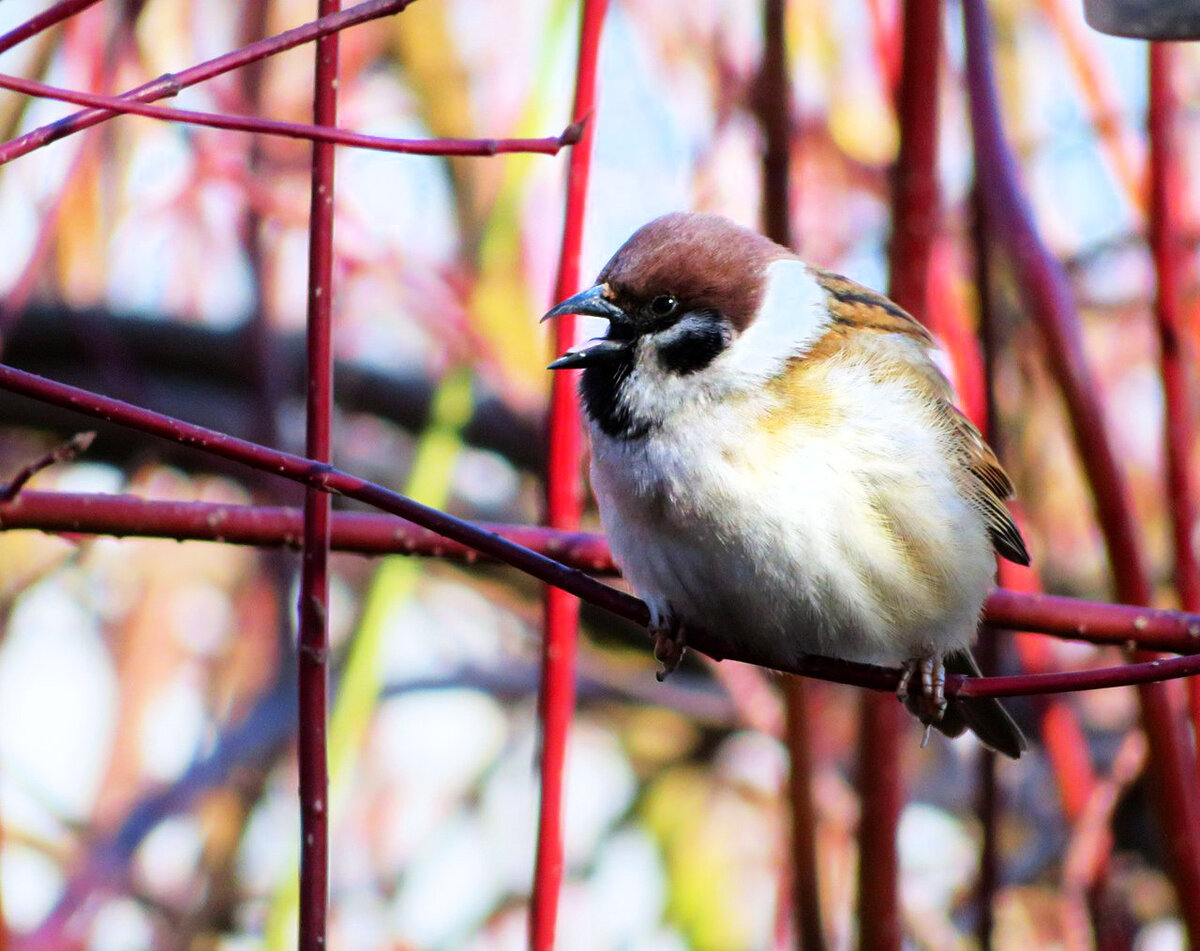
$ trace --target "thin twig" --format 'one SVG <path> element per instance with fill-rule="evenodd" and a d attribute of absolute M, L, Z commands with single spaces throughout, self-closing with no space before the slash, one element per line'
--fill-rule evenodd
<path fill-rule="evenodd" d="M 580 603 L 553 585 L 545 591 L 541 678 L 539 705 L 541 736 L 539 820 L 529 917 L 530 946 L 537 951 L 550 951 L 554 946 L 563 866 L 562 813 L 566 747 L 575 705 L 575 673 Z M 586 121 L 595 108 L 599 43 L 609 0 L 582 0 L 572 117 L 575 128 L 582 130 L 579 144 L 570 153 L 566 186 L 566 208 L 553 304 L 574 293 L 580 288 L 580 261 L 595 124 Z M 547 432 L 546 513 L 550 527 L 577 530 L 583 507 L 582 463 L 583 442 L 575 373 L 558 373 L 552 380 Z M 574 343 L 576 317 L 570 315 L 556 322 L 554 333 L 555 352 L 560 353 Z"/>
<path fill-rule="evenodd" d="M 0 503 L 11 502 L 30 479 L 37 473 L 53 465 L 72 460 L 89 448 L 96 435 L 95 431 L 85 431 L 77 434 L 67 441 L 59 445 L 41 457 L 25 466 L 8 482 L 0 486 Z"/>
<path fill-rule="evenodd" d="M 1074 74 L 1089 114 L 1088 118 L 1125 198 L 1139 215 L 1144 214 L 1146 203 L 1137 161 L 1137 145 L 1129 123 L 1124 121 L 1124 110 L 1110 63 L 1103 57 L 1104 49 L 1097 40 L 1097 33 L 1087 27 L 1078 14 L 1078 0 L 1042 0 L 1039 4 L 1063 48 L 1067 63 Z"/>
<path fill-rule="evenodd" d="M 171 108 L 142 103 L 120 97 L 106 96 L 65 89 L 40 82 L 0 73 L 0 87 L 31 96 L 72 103 L 117 114 L 128 114 L 213 128 L 329 143 L 385 152 L 434 156 L 488 157 L 507 153 L 535 153 L 553 155 L 579 139 L 580 126 L 574 123 L 557 136 L 534 138 L 426 139 L 404 139 L 364 134 L 330 126 Z"/>
<path fill-rule="evenodd" d="M 64 20 L 77 14 L 95 4 L 99 0 L 62 0 L 56 4 L 14 28 L 0 38 L 0 54 Z"/>
<path fill-rule="evenodd" d="M 941 53 L 943 5 L 940 0 L 910 0 L 903 6 L 903 40 L 895 102 L 900 133 L 899 153 L 892 171 L 891 210 L 892 231 L 889 249 L 889 296 L 923 322 L 928 323 L 927 288 L 934 237 L 939 226 L 940 206 L 936 170 L 938 131 L 938 82 Z M 884 694 L 864 694 L 860 708 L 859 788 L 864 810 L 859 830 L 860 854 L 858 873 L 860 937 L 863 947 L 899 951 L 903 943 L 897 831 L 904 800 L 904 782 L 900 758 L 894 755 L 905 728 L 903 709 Z"/>
<path fill-rule="evenodd" d="M 183 89 L 240 67 L 364 22 L 400 12 L 415 0 L 367 0 L 342 12 L 319 18 L 301 26 L 264 39 L 175 73 L 167 74 L 123 94 L 118 98 L 138 102 L 148 102 L 176 95 Z M 112 118 L 117 114 L 110 109 L 91 109 L 81 111 L 31 131 L 0 145 L 0 165 L 81 130 Z"/>
<path fill-rule="evenodd" d="M 309 483 L 305 491 L 298 629 L 298 757 L 301 846 L 299 894 L 299 948 L 303 951 L 324 951 L 326 946 L 329 893 L 328 829 L 329 825 L 328 728 L 329 644 L 328 632 L 331 498 L 320 486 Z M 332 321 L 334 197 L 334 143 L 317 141 L 312 146 L 306 335 L 307 376 L 306 395 L 306 454 L 319 464 L 331 461 L 333 392 Z M 340 38 L 334 33 L 316 39 L 315 51 L 313 124 L 330 128 L 336 124 Z M 325 18 L 336 14 L 341 0 L 318 0 L 319 14 Z"/>
<path fill-rule="evenodd" d="M 13 501 L 0 505 L 0 529 L 32 528 L 72 534 L 168 538 L 176 540 L 200 540 L 268 548 L 300 549 L 302 540 L 302 513 L 295 508 L 142 499 L 125 495 L 26 491 Z M 332 546 L 339 551 L 368 555 L 400 554 L 430 557 L 471 564 L 481 560 L 475 550 L 390 515 L 359 512 L 334 512 Z M 585 532 L 565 532 L 532 526 L 483 523 L 479 527 L 596 576 L 617 574 L 604 536 Z"/>
<path fill-rule="evenodd" d="M 1167 508 L 1172 530 L 1175 587 L 1182 607 L 1187 611 L 1200 609 L 1200 567 L 1193 539 L 1198 517 L 1191 462 L 1196 433 L 1195 390 L 1183 312 L 1183 286 L 1185 282 L 1185 257 L 1181 236 L 1187 193 L 1176 122 L 1179 104 L 1174 88 L 1173 64 L 1177 61 L 1171 43 L 1151 43 L 1149 49 L 1149 98 L 1147 118 L 1149 149 L 1149 242 L 1154 262 L 1156 281 L 1154 308 L 1163 392 Z M 1200 728 L 1200 680 L 1189 684 L 1189 699 L 1193 724 Z"/>

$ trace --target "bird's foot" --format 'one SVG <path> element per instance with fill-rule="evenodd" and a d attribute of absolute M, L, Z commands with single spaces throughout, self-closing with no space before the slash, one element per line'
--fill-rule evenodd
<path fill-rule="evenodd" d="M 906 661 L 902 668 L 902 674 L 896 690 L 897 698 L 908 707 L 926 726 L 925 740 L 927 740 L 929 726 L 942 720 L 948 705 L 945 690 L 946 669 L 943 659 L 938 652 L 927 656 Z M 919 673 L 920 695 L 910 704 L 910 687 L 914 677 Z"/>
<path fill-rule="evenodd" d="M 663 666 L 656 674 L 656 678 L 660 683 L 677 668 L 686 651 L 686 640 L 683 626 L 670 610 L 655 615 L 648 629 L 654 640 L 654 658 Z"/>

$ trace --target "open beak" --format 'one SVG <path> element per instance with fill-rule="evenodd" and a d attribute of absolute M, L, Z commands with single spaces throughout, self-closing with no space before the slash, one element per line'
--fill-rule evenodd
<path fill-rule="evenodd" d="M 600 317 L 615 325 L 633 326 L 629 315 L 606 297 L 610 289 L 604 284 L 598 284 L 565 300 L 550 310 L 542 317 L 542 321 L 568 314 Z M 549 365 L 549 369 L 562 369 L 586 367 L 612 359 L 625 352 L 630 344 L 629 340 L 619 340 L 607 338 L 595 338 L 581 347 L 569 350 L 561 357 Z"/>

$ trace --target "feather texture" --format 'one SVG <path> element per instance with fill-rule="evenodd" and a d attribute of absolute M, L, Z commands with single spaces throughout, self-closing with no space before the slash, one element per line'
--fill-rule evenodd
<path fill-rule="evenodd" d="M 951 437 L 956 462 L 969 476 L 964 486 L 969 498 L 985 519 L 990 537 L 997 553 L 1012 562 L 1026 566 L 1030 565 L 1030 557 L 1023 538 L 1005 504 L 1016 496 L 1012 482 L 979 431 L 954 405 L 952 386 L 926 353 L 911 366 L 912 370 L 922 378 Z M 916 339 L 930 349 L 935 343 L 925 328 L 910 315 L 889 299 L 843 276 L 820 269 L 813 269 L 813 274 L 828 294 L 836 328 L 843 328 L 838 338 L 826 344 L 826 352 L 844 346 L 845 335 L 864 331 L 901 334 Z"/>

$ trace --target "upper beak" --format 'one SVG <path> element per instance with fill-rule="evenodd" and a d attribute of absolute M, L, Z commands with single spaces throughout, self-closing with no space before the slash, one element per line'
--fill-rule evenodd
<path fill-rule="evenodd" d="M 610 292 L 607 284 L 598 284 L 565 300 L 546 313 L 542 318 L 542 322 L 555 317 L 570 314 L 601 317 L 615 324 L 632 325 L 628 314 L 606 296 Z M 579 349 L 572 349 L 549 365 L 548 369 L 560 369 L 584 367 L 610 359 L 628 348 L 629 342 L 600 338 Z"/>
<path fill-rule="evenodd" d="M 549 311 L 541 318 L 541 322 L 556 317 L 568 314 L 595 316 L 618 322 L 629 322 L 629 316 L 608 298 L 609 289 L 607 284 L 597 284 L 563 301 Z"/>

